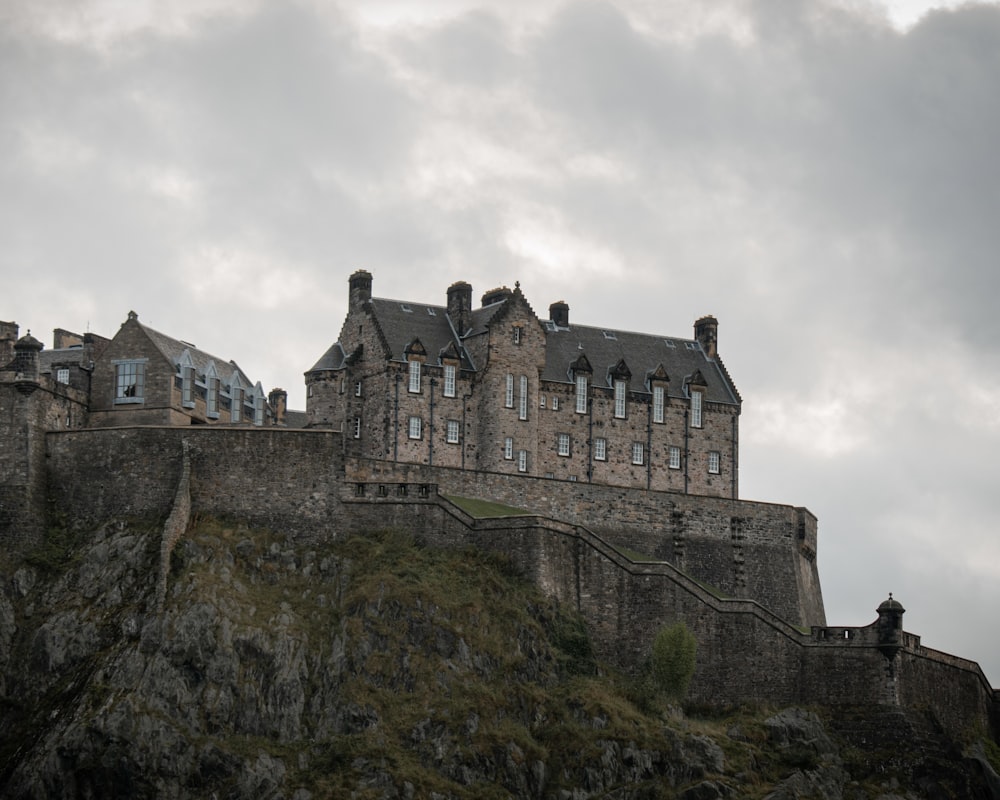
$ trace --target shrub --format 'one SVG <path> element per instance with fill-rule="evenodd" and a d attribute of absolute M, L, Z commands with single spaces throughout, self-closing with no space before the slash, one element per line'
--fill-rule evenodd
<path fill-rule="evenodd" d="M 672 701 L 679 701 L 683 699 L 694 673 L 697 642 L 695 638 L 683 623 L 679 622 L 671 626 L 663 628 L 656 634 L 653 642 L 650 663 L 650 672 L 654 687 Z"/>

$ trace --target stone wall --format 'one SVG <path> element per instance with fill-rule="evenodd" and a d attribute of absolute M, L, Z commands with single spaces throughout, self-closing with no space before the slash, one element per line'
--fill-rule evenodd
<path fill-rule="evenodd" d="M 729 596 L 754 599 L 784 618 L 801 625 L 824 625 L 825 617 L 816 560 L 817 538 L 816 518 L 804 508 L 731 499 L 642 490 L 524 476 L 447 469 L 363 459 L 347 459 L 347 481 L 363 482 L 383 480 L 439 484 L 442 492 L 497 501 L 546 516 L 585 525 L 616 547 L 625 548 L 654 560 L 664 560 Z"/>

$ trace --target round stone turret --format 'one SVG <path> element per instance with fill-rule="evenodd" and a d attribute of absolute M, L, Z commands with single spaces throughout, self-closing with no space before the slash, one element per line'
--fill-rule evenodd
<path fill-rule="evenodd" d="M 14 345 L 14 358 L 11 366 L 15 373 L 15 384 L 21 393 L 31 393 L 38 384 L 38 353 L 44 348 L 43 344 L 32 336 L 29 329 L 27 334 L 19 339 Z"/>
<path fill-rule="evenodd" d="M 349 277 L 349 304 L 351 308 L 355 308 L 359 307 L 364 303 L 370 300 L 372 295 L 372 277 L 371 273 L 360 268 Z"/>
<path fill-rule="evenodd" d="M 882 602 L 877 609 L 878 615 L 877 627 L 879 648 L 884 655 L 891 660 L 902 646 L 902 616 L 906 610 L 899 601 L 894 599 L 890 593 L 888 599 Z"/>

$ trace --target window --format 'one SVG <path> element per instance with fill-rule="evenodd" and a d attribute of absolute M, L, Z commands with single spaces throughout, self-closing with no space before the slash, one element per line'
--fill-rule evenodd
<path fill-rule="evenodd" d="M 354 394 L 357 398 L 362 396 L 362 383 L 360 380 L 355 382 Z"/>
<path fill-rule="evenodd" d="M 519 404 L 518 415 L 520 420 L 527 420 L 527 407 L 528 381 L 526 376 L 520 376 L 519 386 L 520 390 L 519 397 Z"/>
<path fill-rule="evenodd" d="M 518 472 L 527 472 L 527 450 L 519 450 L 517 464 L 518 462 Z"/>
<path fill-rule="evenodd" d="M 669 459 L 668 464 L 670 469 L 681 469 L 681 452 L 680 447 L 674 446 L 670 446 L 668 452 L 668 457 Z"/>
<path fill-rule="evenodd" d="M 411 439 L 420 439 L 422 434 L 422 421 L 420 417 L 416 416 L 410 416 L 408 424 L 408 437 Z"/>
<path fill-rule="evenodd" d="M 596 438 L 594 441 L 594 459 L 600 461 L 606 461 L 607 457 L 607 442 L 605 438 Z"/>
<path fill-rule="evenodd" d="M 145 360 L 116 362 L 116 381 L 115 404 L 134 403 L 144 403 L 144 386 Z"/>
<path fill-rule="evenodd" d="M 577 375 L 575 379 L 576 387 L 576 413 L 585 414 L 587 411 L 587 395 L 588 381 L 586 375 Z"/>
<path fill-rule="evenodd" d="M 362 425 L 362 421 L 360 417 L 354 418 L 353 431 L 353 438 L 357 439 L 361 438 Z"/>
<path fill-rule="evenodd" d="M 195 370 L 193 366 L 181 366 L 182 390 L 182 405 L 186 408 L 193 408 L 195 404 L 194 397 Z"/>
<path fill-rule="evenodd" d="M 456 397 L 456 369 L 455 365 L 444 365 L 444 396 L 449 397 Z"/>
<path fill-rule="evenodd" d="M 511 373 L 506 375 L 505 392 L 505 407 L 509 408 L 513 408 L 514 402 L 514 377 Z"/>
<path fill-rule="evenodd" d="M 231 421 L 235 423 L 241 421 L 243 398 L 243 392 L 240 386 L 233 385 L 231 388 Z"/>
<path fill-rule="evenodd" d="M 702 393 L 699 391 L 692 391 L 690 398 L 690 411 L 691 415 L 690 420 L 691 427 L 698 428 L 702 428 Z"/>
<path fill-rule="evenodd" d="M 619 379 L 614 381 L 614 416 L 617 418 L 625 418 L 626 414 L 626 384 L 624 380 Z"/>
<path fill-rule="evenodd" d="M 207 380 L 206 403 L 206 408 L 207 416 L 214 418 L 218 418 L 219 414 L 219 392 L 220 382 L 217 377 L 209 377 Z"/>
<path fill-rule="evenodd" d="M 421 390 L 421 362 L 412 359 L 409 363 L 409 374 L 408 391 L 411 393 L 419 393 Z"/>
<path fill-rule="evenodd" d="M 264 399 L 263 394 L 259 391 L 255 391 L 253 399 L 254 415 L 254 425 L 259 426 L 263 426 L 264 422 Z"/>
<path fill-rule="evenodd" d="M 559 456 L 570 456 L 570 446 L 571 444 L 570 435 L 565 433 L 560 433 L 557 437 L 557 452 Z"/>
<path fill-rule="evenodd" d="M 557 397 L 553 397 L 552 400 L 552 410 L 554 411 L 558 411 L 559 409 L 559 398 Z"/>
<path fill-rule="evenodd" d="M 512 330 L 512 337 L 514 345 L 520 345 L 522 340 L 522 326 L 514 326 Z"/>
<path fill-rule="evenodd" d="M 539 405 L 542 409 L 546 408 L 546 397 L 543 393 L 542 395 L 541 393 L 539 401 Z"/>
<path fill-rule="evenodd" d="M 70 372 L 68 368 L 59 368 L 56 372 L 56 379 L 57 383 L 69 385 L 70 381 Z"/>
<path fill-rule="evenodd" d="M 638 441 L 632 444 L 632 464 L 641 465 L 644 463 L 644 445 Z"/>
<path fill-rule="evenodd" d="M 660 423 L 664 423 L 664 396 L 665 394 L 663 386 L 653 386 L 652 398 L 653 404 L 652 410 L 653 422 Z"/>
<path fill-rule="evenodd" d="M 567 479 L 571 482 L 576 482 L 579 480 L 578 479 L 577 475 L 570 475 Z"/>
<path fill-rule="evenodd" d="M 720 474 L 720 453 L 717 451 L 710 451 L 708 455 L 708 471 L 712 474 Z"/>
<path fill-rule="evenodd" d="M 513 460 L 513 437 L 506 437 L 504 445 L 504 458 L 507 460 Z"/>
<path fill-rule="evenodd" d="M 459 444 L 459 431 L 460 433 L 459 422 L 456 420 L 448 420 L 446 430 L 446 442 L 452 444 Z"/>

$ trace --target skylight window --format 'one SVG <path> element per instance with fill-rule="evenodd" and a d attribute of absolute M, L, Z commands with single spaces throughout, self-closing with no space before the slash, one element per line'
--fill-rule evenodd
<path fill-rule="evenodd" d="M 664 339 L 664 344 L 669 348 L 674 348 L 676 347 L 676 343 L 672 340 L 668 339 Z"/>
<path fill-rule="evenodd" d="M 686 348 L 690 350 L 698 350 L 699 346 L 697 342 L 686 342 Z"/>
<path fill-rule="evenodd" d="M 427 308 L 428 315 L 432 316 L 436 316 L 436 313 L 434 309 L 430 307 Z"/>
<path fill-rule="evenodd" d="M 615 333 L 616 332 L 604 330 L 603 334 L 606 339 L 613 340 L 617 340 L 617 337 Z"/>
<path fill-rule="evenodd" d="M 408 305 L 404 304 L 400 304 L 400 307 L 402 311 L 408 313 L 412 313 L 412 308 Z"/>

